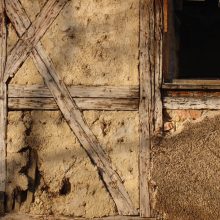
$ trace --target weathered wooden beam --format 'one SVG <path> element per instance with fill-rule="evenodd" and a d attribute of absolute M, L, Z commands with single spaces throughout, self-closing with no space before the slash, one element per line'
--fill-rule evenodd
<path fill-rule="evenodd" d="M 9 55 L 7 60 L 6 65 L 4 80 L 6 82 L 9 78 L 13 77 L 23 63 L 27 58 L 33 49 L 39 41 L 43 36 L 47 30 L 51 25 L 62 9 L 67 2 L 69 0 L 48 0 L 45 5 L 41 11 L 38 15 L 34 22 L 27 27 L 27 31 L 25 31 L 16 44 Z M 17 20 L 20 20 L 19 17 L 14 16 L 14 21 L 13 19 L 14 25 L 16 22 L 19 26 L 22 22 Z M 13 4 L 12 0 L 7 0 L 7 4 L 11 3 Z M 21 15 L 24 16 L 24 14 Z M 20 12 L 19 10 L 18 13 Z"/>
<path fill-rule="evenodd" d="M 7 97 L 6 93 L 7 91 L 7 87 L 3 80 L 4 76 L 6 62 L 7 56 L 7 34 L 5 12 L 5 4 L 4 0 L 1 0 L 0 3 L 0 215 L 5 213 L 4 212 L 5 195 L 6 179 L 6 137 L 7 115 Z"/>
<path fill-rule="evenodd" d="M 166 89 L 168 90 L 164 90 L 163 105 L 164 109 L 192 109 L 201 110 L 205 109 L 210 110 L 219 110 L 220 108 L 220 90 L 204 90 L 198 89 L 200 90 L 176 89 Z"/>
<path fill-rule="evenodd" d="M 112 216 L 108 217 L 92 218 L 74 218 L 70 217 L 54 216 L 49 216 L 37 215 L 19 214 L 9 214 L 2 218 L 2 220 L 21 220 L 25 219 L 26 220 L 39 219 L 56 220 L 156 220 L 156 218 L 144 218 L 136 216 Z"/>
<path fill-rule="evenodd" d="M 68 89 L 70 93 L 73 98 L 103 98 L 124 99 L 139 99 L 139 86 L 69 86 Z M 8 87 L 8 97 L 13 98 L 46 98 L 52 98 L 53 96 L 47 86 L 41 85 L 17 85 L 9 84 Z"/>
<path fill-rule="evenodd" d="M 78 107 L 82 110 L 107 110 L 130 111 L 134 111 L 138 110 L 139 98 L 139 86 L 122 86 L 118 87 L 112 86 L 71 86 L 67 88 L 74 99 Z M 24 109 L 31 110 L 57 110 L 59 109 L 50 91 L 46 86 L 40 85 L 8 85 L 8 98 L 9 96 L 8 105 L 10 110 L 20 110 Z"/>
<path fill-rule="evenodd" d="M 141 0 L 140 3 L 140 68 L 139 66 L 140 72 L 140 104 L 139 108 L 140 126 L 140 139 L 139 164 L 140 162 L 139 169 L 140 174 L 139 176 L 140 188 L 139 186 L 140 194 L 140 215 L 143 217 L 151 217 L 150 205 L 149 184 L 148 185 L 150 170 L 150 149 L 151 145 L 150 140 L 150 117 L 149 113 L 151 102 L 148 96 L 151 94 L 151 86 L 150 84 L 151 80 L 148 75 L 150 70 L 148 68 L 151 64 L 149 51 L 148 44 L 150 47 L 150 39 L 146 37 L 147 33 L 153 24 L 150 20 L 150 16 L 153 16 L 149 12 L 149 6 L 153 10 L 152 6 L 153 1 L 149 1 Z"/>
<path fill-rule="evenodd" d="M 72 98 L 67 88 L 57 73 L 51 59 L 47 56 L 41 43 L 37 43 L 39 44 L 35 44 L 35 48 L 32 47 L 32 57 L 37 68 L 54 97 L 59 108 L 63 114 L 65 119 L 85 150 L 92 161 L 97 167 L 101 176 L 117 207 L 119 214 L 124 215 L 137 215 L 137 210 L 133 206 L 132 202 L 123 184 L 121 179 L 117 173 L 113 168 L 109 158 L 104 151 L 101 146 L 97 139 L 88 126 L 84 119 L 82 114 L 74 100 Z M 7 9 L 8 17 L 13 21 L 15 17 L 21 21 L 19 22 L 14 22 L 14 26 L 20 36 L 24 36 L 24 35 L 30 32 L 31 33 L 35 31 L 31 29 L 36 26 L 32 25 L 18 0 L 10 0 L 7 5 Z M 19 6 L 20 10 L 16 10 Z M 21 10 L 23 13 L 20 13 Z M 26 28 L 28 31 L 26 32 Z"/>
<path fill-rule="evenodd" d="M 152 42 L 154 46 L 154 62 L 155 70 L 153 75 L 151 75 L 152 79 L 152 82 L 154 79 L 154 85 L 153 89 L 154 93 L 153 95 L 154 99 L 152 104 L 154 105 L 153 114 L 153 121 L 154 128 L 153 132 L 156 133 L 161 132 L 163 125 L 163 121 L 162 100 L 162 96 L 161 92 L 162 82 L 162 74 L 163 68 L 162 70 L 163 46 L 162 34 L 163 24 L 163 11 L 162 0 L 155 0 L 154 5 L 154 13 L 155 17 L 154 28 L 154 42 Z"/>
<path fill-rule="evenodd" d="M 81 110 L 98 110 L 103 111 L 101 110 L 108 111 L 138 111 L 139 103 L 138 99 L 117 99 L 93 98 L 95 99 L 87 98 L 74 98 L 76 103 Z M 192 109 L 201 110 L 205 109 L 210 110 L 220 110 L 220 97 L 163 97 L 163 108 L 172 110 L 173 109 Z M 9 110 L 60 110 L 53 98 L 8 98 L 8 106 Z"/>
<path fill-rule="evenodd" d="M 140 215 L 143 217 L 151 217 L 150 192 L 149 186 L 150 174 L 150 160 L 151 140 L 155 132 L 161 131 L 162 125 L 162 104 L 160 90 L 162 79 L 161 63 L 162 49 L 162 35 L 161 31 L 162 27 L 162 2 L 159 0 L 141 0 L 140 3 L 140 70 L 140 103 L 139 107 L 140 123 L 140 167 Z"/>
<path fill-rule="evenodd" d="M 117 111 L 137 111 L 138 109 L 139 100 L 137 99 L 124 99 L 102 98 L 74 98 L 75 101 L 77 106 L 82 110 L 96 110 Z M 8 101 L 8 106 L 9 110 L 59 110 L 59 108 L 54 99 L 55 98 L 9 98 Z"/>
<path fill-rule="evenodd" d="M 176 109 L 188 109 L 201 110 L 205 109 L 210 110 L 220 110 L 220 97 L 207 97 L 209 98 L 203 97 L 165 97 L 164 100 L 163 105 L 165 109 L 175 110 Z"/>

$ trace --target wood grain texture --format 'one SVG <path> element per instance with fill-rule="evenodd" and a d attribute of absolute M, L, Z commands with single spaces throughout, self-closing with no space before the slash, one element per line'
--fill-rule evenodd
<path fill-rule="evenodd" d="M 3 81 L 4 75 L 7 56 L 7 35 L 5 11 L 5 4 L 4 0 L 0 1 L 0 214 L 4 214 L 4 202 L 5 198 L 4 198 L 6 183 L 6 137 L 7 115 L 7 98 L 6 94 L 7 90 L 6 84 Z"/>
<path fill-rule="evenodd" d="M 137 111 L 139 103 L 138 99 L 123 99 L 103 98 L 74 98 L 75 102 L 79 109 L 84 110 L 98 110 L 103 111 L 101 110 L 110 111 Z M 59 108 L 54 99 L 55 98 L 9 98 L 8 101 L 8 106 L 9 110 L 59 110 Z"/>
<path fill-rule="evenodd" d="M 38 15 L 33 23 L 26 27 L 27 31 L 23 32 L 23 33 L 9 55 L 7 60 L 4 81 L 7 82 L 9 78 L 12 78 L 29 55 L 33 49 L 42 37 L 58 15 L 59 13 L 67 2 L 69 0 L 49 0 Z M 13 16 L 14 18 L 10 20 L 13 21 L 14 26 L 15 25 L 22 25 L 22 21 L 19 18 L 19 16 L 24 16 L 23 10 L 17 10 L 17 13 Z M 13 5 L 13 0 L 7 0 L 7 5 L 9 4 Z M 15 6 L 15 10 L 17 9 Z M 18 13 L 23 12 L 20 14 Z"/>
<path fill-rule="evenodd" d="M 154 99 L 152 105 L 154 105 L 153 115 L 154 115 L 153 121 L 154 129 L 153 133 L 161 132 L 161 131 L 163 124 L 162 100 L 161 88 L 162 86 L 162 57 L 163 53 L 162 49 L 163 43 L 162 37 L 163 21 L 163 12 L 162 1 L 160 0 L 155 0 L 154 13 L 155 13 L 154 32 L 154 43 L 153 41 L 154 47 L 154 61 L 155 71 L 153 75 L 152 76 L 152 81 L 154 81 L 154 92 L 153 97 Z"/>
<path fill-rule="evenodd" d="M 125 188 L 120 177 L 114 169 L 111 163 L 109 158 L 104 151 L 95 136 L 90 129 L 84 119 L 82 114 L 74 100 L 72 98 L 67 88 L 63 82 L 56 73 L 54 66 L 51 59 L 47 56 L 41 43 L 36 44 L 34 49 L 32 45 L 32 57 L 37 68 L 43 78 L 61 111 L 70 127 L 77 137 L 93 163 L 97 166 L 102 179 L 111 195 L 117 207 L 119 214 L 124 215 L 136 215 L 137 213 Z M 25 34 L 34 32 L 35 25 L 30 26 L 31 23 L 23 9 L 18 0 L 10 0 L 7 6 L 7 10 L 9 18 L 13 20 L 13 17 L 16 17 L 22 21 L 18 22 L 14 22 L 14 26 L 20 36 L 24 36 Z M 19 6 L 21 10 L 16 10 Z M 23 11 L 23 13 L 19 14 L 20 11 Z M 28 30 L 26 33 L 26 28 Z M 9 3 L 13 2 L 13 4 Z M 33 41 L 37 42 L 36 40 Z"/>
<path fill-rule="evenodd" d="M 210 98 L 202 97 L 166 97 L 164 98 L 163 107 L 166 109 L 174 110 L 177 109 L 182 109 L 201 110 L 219 110 L 220 108 L 220 97 L 208 97 Z"/>
<path fill-rule="evenodd" d="M 70 93 L 73 98 L 104 98 L 125 99 L 139 99 L 139 87 L 137 86 L 70 86 L 68 87 L 67 87 Z M 52 98 L 53 96 L 47 86 L 41 85 L 17 85 L 9 84 L 8 89 L 8 97 L 15 98 L 34 98 L 38 97 L 47 98 Z"/>
<path fill-rule="evenodd" d="M 149 76 L 150 69 L 151 65 L 150 54 L 150 48 L 148 48 L 151 44 L 151 39 L 147 38 L 146 35 L 147 31 L 152 28 L 152 22 L 150 19 L 151 15 L 150 10 L 153 10 L 153 1 L 151 0 L 149 1 L 141 0 L 140 5 L 140 65 L 140 104 L 139 108 L 140 126 L 140 157 L 139 159 L 140 163 L 139 167 L 140 171 L 140 215 L 143 217 L 151 217 L 150 206 L 150 202 L 149 187 L 148 183 L 149 179 L 150 163 L 150 149 L 151 145 L 150 140 L 150 112 L 149 112 L 151 104 L 151 100 L 148 96 L 151 92 L 151 80 Z"/>
<path fill-rule="evenodd" d="M 139 99 L 119 99 L 107 98 L 109 99 L 103 98 L 74 98 L 77 105 L 81 110 L 98 110 L 103 111 L 101 110 L 110 111 L 138 111 L 139 105 Z M 171 97 L 163 97 L 163 108 L 172 110 L 173 109 L 192 109 L 201 110 L 205 109 L 210 110 L 220 110 L 220 97 L 193 97 L 189 96 L 185 97 L 177 97 L 179 96 Z M 60 110 L 53 98 L 44 98 L 32 97 L 30 98 L 8 98 L 8 106 L 9 110 Z"/>
<path fill-rule="evenodd" d="M 74 99 L 78 107 L 82 110 L 105 110 L 110 111 L 114 110 L 123 111 L 137 111 L 139 103 L 139 88 L 136 86 L 121 86 L 117 87 L 111 86 L 71 86 L 67 88 Z M 59 108 L 56 103 L 50 91 L 46 86 L 40 85 L 8 85 L 8 106 L 10 110 L 20 110 L 24 109 L 31 110 L 58 110 Z"/>
<path fill-rule="evenodd" d="M 150 193 L 149 191 L 150 169 L 150 161 L 151 139 L 156 132 L 161 131 L 162 125 L 162 103 L 160 91 L 162 80 L 161 72 L 162 42 L 162 35 L 161 31 L 162 27 L 162 2 L 158 0 L 141 0 L 140 3 L 140 103 L 139 107 L 140 123 L 140 171 L 140 215 L 143 217 L 151 217 Z"/>

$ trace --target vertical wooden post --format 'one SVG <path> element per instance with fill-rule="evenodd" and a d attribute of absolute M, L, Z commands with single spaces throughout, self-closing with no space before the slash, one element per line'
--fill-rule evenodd
<path fill-rule="evenodd" d="M 5 12 L 5 5 L 4 0 L 1 0 L 0 5 L 0 214 L 4 214 L 4 204 L 5 196 L 6 174 L 6 125 L 7 117 L 6 96 L 7 98 L 6 89 L 6 85 L 3 81 L 5 68 L 7 52 L 7 33 L 6 29 Z"/>
<path fill-rule="evenodd" d="M 149 188 L 150 174 L 150 153 L 152 142 L 152 137 L 157 133 L 161 131 L 162 125 L 162 105 L 160 89 L 162 81 L 162 10 L 162 5 L 161 0 L 140 0 L 140 65 L 139 69 L 140 73 L 140 103 L 139 107 L 140 127 L 140 156 L 139 160 L 140 170 L 140 213 L 141 217 L 151 217 L 150 192 Z"/>

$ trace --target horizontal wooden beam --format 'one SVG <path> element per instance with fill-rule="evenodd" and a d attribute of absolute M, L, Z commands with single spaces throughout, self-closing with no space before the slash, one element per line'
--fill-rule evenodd
<path fill-rule="evenodd" d="M 82 110 L 106 110 L 113 111 L 111 110 L 126 111 L 133 111 L 138 110 L 138 106 L 139 100 L 137 99 L 126 99 L 106 98 L 74 98 L 75 101 L 78 107 Z M 8 104 L 9 110 L 57 110 L 59 109 L 56 103 L 53 98 L 9 98 L 8 100 Z"/>
<path fill-rule="evenodd" d="M 91 220 L 88 218 L 79 218 L 65 217 L 57 216 L 59 217 L 53 216 L 49 216 L 37 215 L 19 214 L 9 214 L 2 218 L 2 220 L 19 220 L 23 219 L 28 220 L 42 219 L 53 220 Z M 156 218 L 144 218 L 136 216 L 110 216 L 110 217 L 92 218 L 92 220 L 156 220 Z"/>
<path fill-rule="evenodd" d="M 139 88 L 136 86 L 121 86 L 117 87 L 111 86 L 72 86 L 68 88 L 71 94 L 79 108 L 83 110 L 112 110 L 131 111 L 138 110 L 139 98 Z M 47 87 L 42 85 L 9 85 L 8 92 L 8 106 L 10 110 L 20 110 L 24 109 L 29 110 L 57 110 L 59 109 L 52 95 Z"/>
<path fill-rule="evenodd" d="M 115 111 L 113 110 L 124 111 L 137 111 L 139 106 L 139 90 L 138 86 L 122 86 L 118 87 L 112 86 L 72 86 L 68 88 L 72 96 L 75 100 L 80 109 L 85 110 L 108 110 Z M 9 85 L 8 94 L 9 98 L 8 101 L 8 105 L 10 110 L 58 110 L 58 107 L 55 102 L 50 92 L 46 86 L 36 85 Z M 171 92 L 171 94 L 167 94 L 163 99 L 163 108 L 168 109 L 201 109 L 220 110 L 220 97 L 219 93 L 214 92 L 212 97 L 212 92 L 207 93 L 203 93 L 202 97 L 200 93 L 196 94 L 188 92 L 183 96 L 183 94 L 177 92 L 173 97 Z"/>
<path fill-rule="evenodd" d="M 138 99 L 113 99 L 93 98 L 95 99 L 87 98 L 75 98 L 76 102 L 80 109 L 85 110 L 95 110 L 118 111 L 138 111 Z M 211 110 L 220 110 L 220 98 L 212 98 L 204 99 L 206 98 L 188 97 L 164 97 L 163 101 L 163 105 L 164 109 L 168 109 L 172 110 L 179 109 L 191 109 L 200 110 L 204 109 Z M 58 110 L 58 107 L 53 99 L 54 98 L 9 98 L 8 101 L 9 110 Z"/>
<path fill-rule="evenodd" d="M 85 110 L 95 110 L 116 111 L 137 111 L 139 103 L 138 99 L 124 99 L 102 98 L 75 98 L 76 103 L 80 109 Z M 189 109 L 200 110 L 204 109 L 211 110 L 220 110 L 220 98 L 214 97 L 209 98 L 187 97 L 163 97 L 163 105 L 164 109 L 168 109 L 172 110 L 179 109 Z M 59 109 L 55 102 L 53 98 L 8 98 L 8 104 L 9 110 L 57 110 Z"/>
<path fill-rule="evenodd" d="M 167 83 L 163 84 L 162 89 L 163 87 L 163 108 L 168 109 L 174 110 L 177 109 L 206 110 L 204 109 L 211 110 L 219 110 L 220 108 L 220 81 L 218 80 L 214 81 L 214 80 L 209 81 L 201 80 L 179 80 L 179 81 L 172 83 Z M 197 84 L 194 82 L 197 81 Z"/>
<path fill-rule="evenodd" d="M 179 109 L 188 109 L 201 110 L 205 109 L 210 110 L 220 110 L 220 97 L 179 97 L 164 97 L 163 103 L 163 107 L 166 109 L 174 109 L 172 110 Z"/>
<path fill-rule="evenodd" d="M 69 86 L 68 88 L 71 95 L 75 98 L 123 98 L 121 99 L 127 98 L 138 99 L 139 97 L 139 87 L 137 86 L 83 86 Z M 9 84 L 8 89 L 8 97 L 11 98 L 37 98 L 35 97 L 41 98 L 39 97 L 46 98 L 51 98 L 53 97 L 51 93 L 47 87 L 43 85 L 17 85 Z"/>

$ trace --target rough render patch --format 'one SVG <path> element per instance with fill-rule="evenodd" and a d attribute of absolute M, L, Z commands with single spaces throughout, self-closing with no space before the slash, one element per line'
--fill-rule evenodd
<path fill-rule="evenodd" d="M 99 1 L 95 0 L 71 0 L 66 6 L 43 38 L 42 42 L 53 61 L 57 70 L 61 77 L 67 85 L 77 85 L 81 84 L 88 85 L 138 85 L 138 42 L 139 20 L 139 1 L 133 0 L 118 0 L 114 1 L 110 0 L 103 0 Z M 36 75 L 37 71 L 29 59 L 18 73 L 12 83 L 24 84 L 43 83 L 42 79 Z M 31 19 L 33 21 L 43 5 L 44 1 L 36 0 L 32 1 L 22 0 L 22 3 Z"/>
<path fill-rule="evenodd" d="M 211 117 L 212 113 L 208 116 L 196 123 L 186 122 L 182 131 L 176 134 L 159 139 L 155 141 L 152 153 L 152 181 L 154 200 L 153 202 L 154 206 L 155 214 L 164 217 L 164 219 L 181 220 L 199 220 L 220 219 L 220 213 L 219 204 L 220 196 L 219 192 L 220 188 L 219 182 L 220 174 L 220 116 Z"/>
<path fill-rule="evenodd" d="M 59 112 L 46 112 L 34 111 L 25 113 L 17 112 L 10 112 L 9 123 L 10 128 L 8 136 L 13 140 L 20 136 L 19 141 L 11 141 L 8 156 L 8 187 L 7 191 L 10 196 L 9 208 L 11 208 L 14 194 L 16 190 L 23 191 L 27 190 L 28 183 L 25 174 L 20 171 L 26 166 L 28 171 L 29 149 L 36 149 L 38 156 L 38 168 L 39 172 L 37 175 L 35 197 L 34 201 L 31 206 L 30 212 L 34 214 L 55 214 L 92 217 L 97 217 L 117 214 L 115 205 L 105 188 L 95 168 L 75 137 L 70 130 L 67 124 Z M 85 117 L 93 131 L 102 144 L 105 150 L 109 155 L 117 171 L 121 176 L 134 204 L 138 209 L 138 147 L 139 143 L 138 130 L 138 113 L 130 112 L 100 112 L 88 111 L 84 113 Z M 24 212 L 29 212 L 29 208 L 24 200 L 19 211 Z M 21 149 L 20 145 L 24 146 Z"/>

